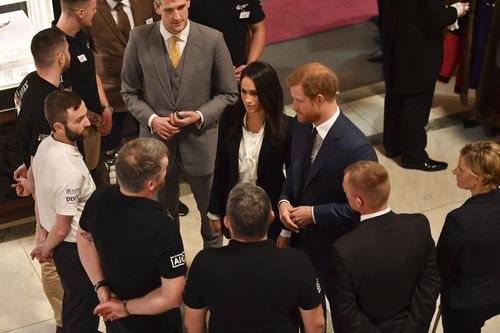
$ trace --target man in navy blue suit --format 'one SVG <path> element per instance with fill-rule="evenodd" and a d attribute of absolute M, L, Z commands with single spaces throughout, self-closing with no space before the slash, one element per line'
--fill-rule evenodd
<path fill-rule="evenodd" d="M 293 232 L 291 245 L 301 249 L 308 255 L 314 266 L 324 290 L 326 276 L 329 275 L 330 249 L 332 244 L 343 235 L 354 228 L 355 224 L 359 219 L 359 214 L 350 209 L 342 185 L 343 174 L 346 167 L 360 160 L 378 160 L 373 147 L 365 136 L 340 110 L 336 101 L 338 82 L 336 75 L 327 67 L 319 63 L 309 63 L 295 70 L 287 79 L 293 99 L 292 107 L 297 114 L 292 135 L 291 162 L 283 188 L 279 204 L 280 218 L 285 227 L 277 241 L 278 246 L 285 247 L 290 243 L 290 236 Z M 326 295 L 330 302 L 332 301 L 326 289 Z"/>

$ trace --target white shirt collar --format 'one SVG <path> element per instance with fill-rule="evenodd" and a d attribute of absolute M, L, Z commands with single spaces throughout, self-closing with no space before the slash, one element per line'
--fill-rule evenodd
<path fill-rule="evenodd" d="M 365 220 L 373 218 L 389 213 L 391 210 L 392 209 L 388 206 L 387 208 L 381 211 L 369 214 L 363 215 L 361 215 L 360 220 L 361 222 Z"/>
<path fill-rule="evenodd" d="M 106 0 L 107 3 L 112 10 L 113 10 L 117 3 L 115 0 Z M 124 7 L 130 7 L 130 1 L 128 0 L 123 0 L 121 1 Z"/>
<path fill-rule="evenodd" d="M 322 140 L 324 140 L 324 139 L 335 122 L 338 118 L 340 114 L 340 110 L 337 106 L 337 109 L 334 115 L 329 119 L 323 123 L 317 126 L 312 125 L 314 126 L 312 127 L 316 127 L 318 133 Z"/>
<path fill-rule="evenodd" d="M 49 144 L 50 145 L 56 148 L 57 150 L 66 152 L 76 156 L 80 156 L 81 155 L 76 144 L 70 144 L 62 142 L 57 140 L 53 137 L 53 133 L 50 133 L 52 134 L 43 140 L 48 140 Z"/>
<path fill-rule="evenodd" d="M 181 42 L 187 42 L 188 35 L 189 35 L 190 26 L 190 22 L 188 19 L 188 22 L 186 26 L 179 34 L 175 35 L 176 37 L 180 39 Z M 173 34 L 166 30 L 166 29 L 161 21 L 160 22 L 160 32 L 164 40 L 164 41 L 168 41 L 173 35 Z"/>

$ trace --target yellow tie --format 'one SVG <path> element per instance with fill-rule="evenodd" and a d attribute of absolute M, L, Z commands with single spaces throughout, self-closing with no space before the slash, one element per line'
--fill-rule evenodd
<path fill-rule="evenodd" d="M 169 40 L 170 53 L 170 57 L 173 67 L 176 68 L 179 62 L 180 58 L 180 52 L 178 44 L 178 37 L 176 36 L 172 36 Z"/>

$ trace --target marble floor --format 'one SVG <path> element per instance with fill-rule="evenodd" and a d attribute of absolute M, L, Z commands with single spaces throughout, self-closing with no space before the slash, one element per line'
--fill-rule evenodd
<path fill-rule="evenodd" d="M 453 84 L 438 84 L 430 120 L 428 138 L 428 151 L 431 157 L 448 162 L 450 166 L 447 170 L 434 173 L 403 169 L 398 166 L 398 161 L 385 158 L 380 152 L 380 136 L 383 120 L 383 95 L 379 94 L 354 99 L 341 105 L 343 111 L 372 141 L 376 147 L 380 162 L 389 169 L 392 185 L 392 192 L 390 203 L 392 209 L 398 212 L 422 212 L 430 219 L 433 237 L 437 240 L 446 214 L 458 206 L 469 197 L 469 193 L 456 187 L 455 178 L 451 172 L 456 164 L 459 150 L 465 143 L 477 140 L 491 139 L 483 127 L 463 129 L 460 120 L 468 108 L 460 105 L 458 98 L 452 93 Z M 0 289 L 0 332 L 25 333 L 36 333 L 54 332 L 55 328 L 50 307 L 44 296 L 40 280 L 40 271 L 38 263 L 30 260 L 29 254 L 34 244 L 33 227 L 27 224 L 19 234 L 2 237 L 0 244 L 0 274 L 1 278 Z M 188 216 L 181 218 L 181 232 L 183 237 L 188 263 L 195 255 L 202 247 L 198 221 L 199 215 L 192 196 L 184 187 L 182 199 L 192 210 Z M 492 333 L 500 331 L 500 315 L 487 322 L 483 332 Z M 439 324 L 437 332 L 443 332 Z"/>

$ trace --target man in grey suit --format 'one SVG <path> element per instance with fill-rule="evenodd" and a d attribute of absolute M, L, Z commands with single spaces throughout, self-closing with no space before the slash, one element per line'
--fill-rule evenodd
<path fill-rule="evenodd" d="M 135 28 L 131 32 L 125 52 L 122 73 L 122 95 L 129 111 L 141 124 L 140 137 L 152 136 L 164 140 L 170 151 L 169 179 L 164 188 L 158 195 L 163 207 L 169 211 L 178 225 L 179 177 L 181 172 L 190 185 L 200 212 L 202 221 L 201 232 L 205 247 L 218 247 L 222 245 L 222 238 L 212 231 L 207 215 L 206 217 L 214 167 L 217 138 L 216 122 L 225 108 L 236 101 L 238 92 L 233 70 L 231 58 L 221 33 L 215 30 L 188 20 L 189 0 L 155 0 L 154 5 L 157 14 L 161 16 L 160 22 Z"/>

